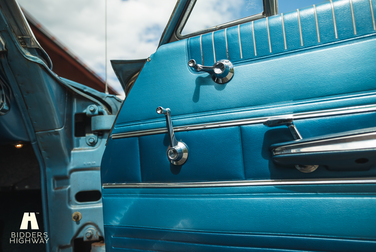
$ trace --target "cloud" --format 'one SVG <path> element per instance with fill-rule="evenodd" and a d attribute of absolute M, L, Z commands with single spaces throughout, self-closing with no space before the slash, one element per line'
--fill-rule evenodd
<path fill-rule="evenodd" d="M 205 0 L 203 1 L 197 1 L 191 14 L 183 30 L 182 34 L 188 34 L 196 31 L 201 30 L 212 27 L 255 14 L 262 13 L 263 9 L 263 0 L 255 0 L 251 2 L 248 0 L 243 0 L 221 1 L 219 5 L 218 0 Z"/>
<path fill-rule="evenodd" d="M 105 1 L 101 0 L 62 0 L 58 1 L 42 0 L 18 0 L 19 4 L 35 18 L 45 28 L 72 52 L 99 75 L 104 79 L 105 73 Z M 118 90 L 122 89 L 111 67 L 109 60 L 114 59 L 134 59 L 145 58 L 154 53 L 158 45 L 159 39 L 175 5 L 175 0 L 165 0 L 161 1 L 147 0 L 130 0 L 126 1 L 116 0 L 107 0 L 107 48 L 108 70 L 108 83 Z"/>
<path fill-rule="evenodd" d="M 105 75 L 105 0 L 18 0 L 19 4 L 39 22 L 54 36 L 82 61 L 104 79 Z M 107 0 L 107 47 L 108 81 L 110 85 L 118 91 L 122 91 L 121 87 L 109 61 L 113 59 L 139 59 L 146 58 L 156 51 L 161 34 L 169 19 L 177 0 L 165 0 L 161 1 L 151 0 Z M 219 5 L 217 0 L 206 0 L 197 2 L 192 16 L 188 22 L 186 30 L 187 33 L 200 29 L 227 22 L 235 19 L 242 15 L 245 9 L 255 7 L 251 6 L 244 7 L 249 1 L 243 0 L 221 1 Z"/>

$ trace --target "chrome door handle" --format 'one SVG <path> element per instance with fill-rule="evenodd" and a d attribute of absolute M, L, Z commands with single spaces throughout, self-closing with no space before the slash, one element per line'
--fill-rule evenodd
<path fill-rule="evenodd" d="M 376 163 L 375 155 L 376 151 L 376 127 L 371 128 L 367 128 L 320 136 L 293 141 L 275 144 L 271 146 L 274 161 L 281 164 L 289 165 L 296 164 L 297 160 L 300 163 L 308 164 L 317 162 L 317 164 L 325 166 L 327 170 L 338 171 L 367 171 L 374 167 Z"/>
<path fill-rule="evenodd" d="M 158 107 L 156 111 L 159 114 L 164 114 L 166 118 L 166 123 L 169 136 L 170 144 L 170 145 L 167 150 L 167 157 L 171 164 L 176 165 L 182 165 L 187 161 L 188 157 L 188 149 L 187 145 L 183 142 L 177 140 L 174 133 L 173 126 L 171 118 L 171 110 L 168 108 Z"/>
<path fill-rule="evenodd" d="M 188 61 L 188 65 L 193 71 L 198 72 L 206 72 L 210 74 L 213 80 L 214 81 L 219 84 L 224 84 L 228 82 L 233 78 L 234 72 L 234 67 L 232 63 L 228 60 L 221 60 L 216 62 L 212 67 L 210 66 L 204 66 L 200 64 L 197 64 L 195 60 L 193 59 L 192 59 Z"/>
<path fill-rule="evenodd" d="M 272 127 L 280 126 L 284 125 L 288 127 L 294 139 L 297 140 L 303 139 L 301 135 L 295 125 L 292 118 L 277 118 L 269 120 L 268 120 L 263 123 L 265 126 Z M 295 168 L 301 172 L 306 173 L 310 173 L 316 170 L 319 166 L 317 165 L 295 165 Z"/>

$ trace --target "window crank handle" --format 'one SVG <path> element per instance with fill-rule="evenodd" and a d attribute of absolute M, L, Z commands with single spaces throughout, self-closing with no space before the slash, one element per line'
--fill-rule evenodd
<path fill-rule="evenodd" d="M 168 108 L 158 107 L 156 111 L 159 114 L 164 114 L 166 118 L 166 124 L 169 136 L 170 144 L 170 145 L 167 150 L 167 156 L 171 164 L 176 165 L 182 165 L 187 161 L 188 155 L 188 148 L 186 144 L 182 142 L 177 141 L 177 140 L 174 133 L 173 126 L 171 118 L 171 110 Z"/>
<path fill-rule="evenodd" d="M 175 146 L 179 143 L 178 142 L 175 137 L 173 129 L 173 126 L 171 118 L 171 110 L 168 108 L 158 107 L 157 109 L 157 113 L 160 114 L 164 114 L 166 118 L 166 121 L 168 133 L 169 134 L 170 146 Z"/>
<path fill-rule="evenodd" d="M 195 60 L 193 59 L 192 59 L 188 61 L 188 65 L 193 71 L 198 72 L 206 72 L 210 74 L 213 80 L 214 81 L 219 84 L 224 84 L 230 81 L 232 78 L 234 74 L 234 68 L 232 63 L 228 60 L 222 60 L 218 61 L 212 66 L 204 66 L 200 64 L 197 64 Z"/>

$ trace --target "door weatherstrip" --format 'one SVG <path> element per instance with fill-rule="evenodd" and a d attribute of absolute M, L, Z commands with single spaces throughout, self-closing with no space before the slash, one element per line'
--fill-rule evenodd
<path fill-rule="evenodd" d="M 293 114 L 279 115 L 274 116 L 253 118 L 249 119 L 245 119 L 229 121 L 225 121 L 212 123 L 191 125 L 174 127 L 174 132 L 188 131 L 218 128 L 236 126 L 249 125 L 254 124 L 263 123 L 268 120 L 275 118 L 287 117 L 292 118 L 295 120 L 313 118 L 329 116 L 335 116 L 358 113 L 376 112 L 376 105 L 365 105 L 363 106 L 359 106 L 342 108 L 319 111 L 306 112 Z M 122 138 L 137 137 L 149 135 L 167 133 L 167 128 L 157 128 L 155 129 L 145 130 L 111 134 L 111 138 L 116 139 Z"/>
<path fill-rule="evenodd" d="M 166 183 L 103 183 L 103 189 L 110 188 L 194 188 L 217 187 L 228 187 L 251 186 L 278 186 L 301 185 L 318 185 L 341 184 L 376 184 L 376 177 L 371 177 L 369 178 L 352 178 L 330 179 L 309 179 L 299 180 L 295 179 L 275 180 L 250 180 L 232 181 L 190 182 Z"/>

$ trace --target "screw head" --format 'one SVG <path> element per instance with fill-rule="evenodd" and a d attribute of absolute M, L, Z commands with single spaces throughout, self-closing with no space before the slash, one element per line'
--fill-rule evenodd
<path fill-rule="evenodd" d="M 89 105 L 89 111 L 91 112 L 95 112 L 96 109 L 95 108 L 92 104 L 90 107 Z"/>
<path fill-rule="evenodd" d="M 85 237 L 88 239 L 91 239 L 93 236 L 93 232 L 90 230 L 89 230 L 85 233 Z"/>
<path fill-rule="evenodd" d="M 80 221 L 82 217 L 82 214 L 79 212 L 74 212 L 72 215 L 72 219 L 76 222 Z"/>
<path fill-rule="evenodd" d="M 196 65 L 196 61 L 193 59 L 192 59 L 188 61 L 188 66 L 190 67 L 194 67 Z"/>
<path fill-rule="evenodd" d="M 170 148 L 169 150 L 168 148 L 168 152 L 167 155 L 168 153 L 168 158 L 171 160 L 175 161 L 178 157 L 178 151 L 174 148 Z"/>
<path fill-rule="evenodd" d="M 95 142 L 95 139 L 92 137 L 88 139 L 89 143 L 92 144 Z"/>

